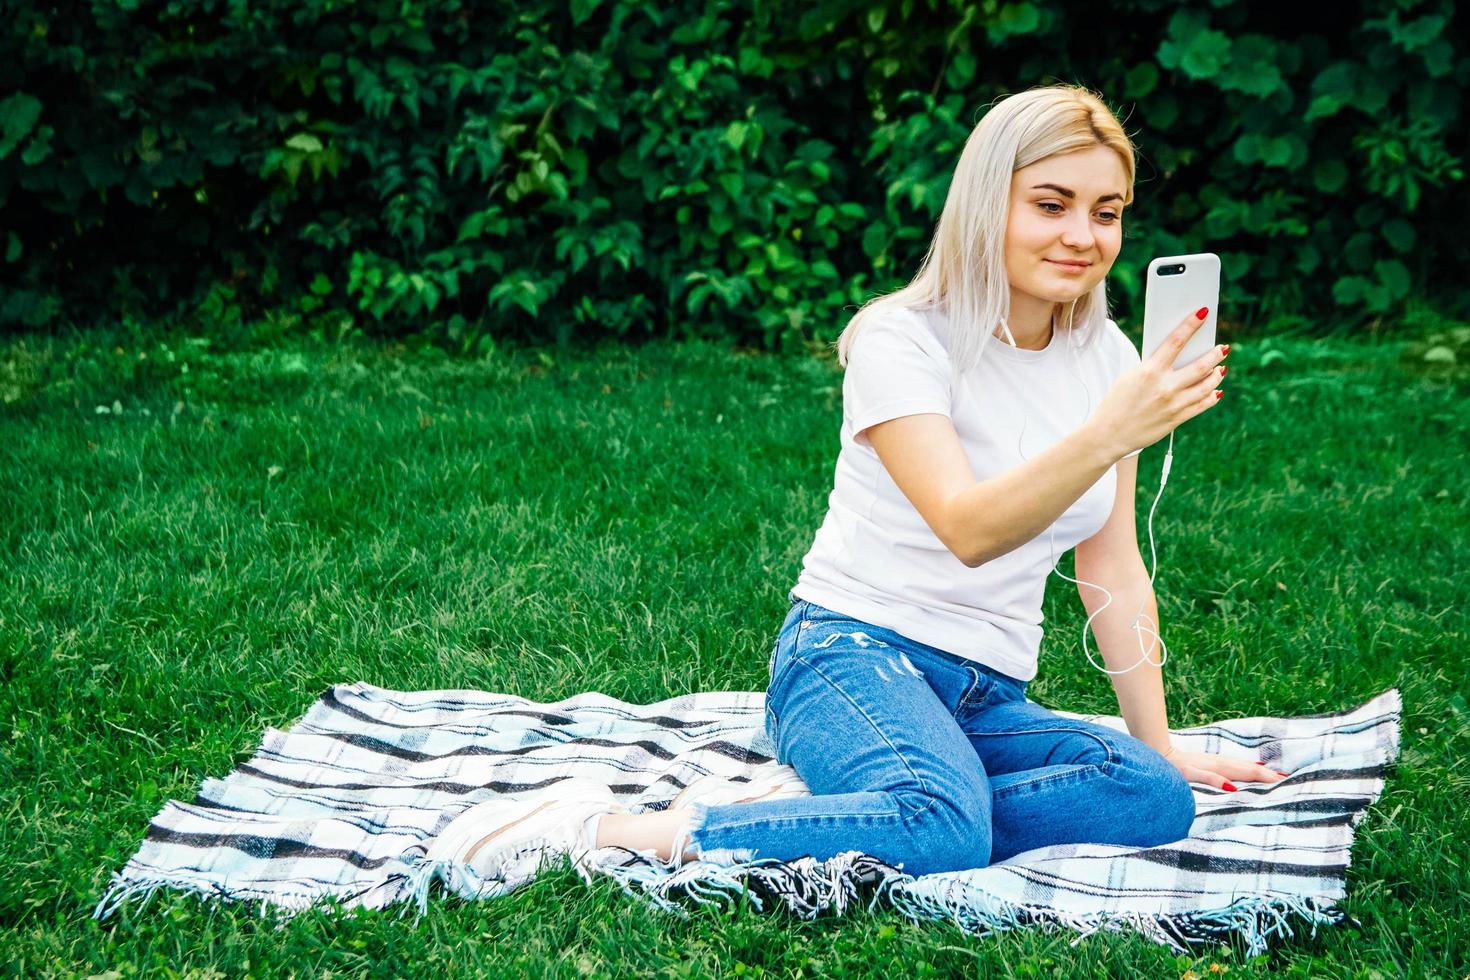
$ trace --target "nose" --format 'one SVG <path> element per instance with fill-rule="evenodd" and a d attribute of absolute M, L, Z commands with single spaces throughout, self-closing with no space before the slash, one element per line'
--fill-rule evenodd
<path fill-rule="evenodd" d="M 1071 248 L 1085 251 L 1093 246 L 1095 239 L 1091 226 L 1091 216 L 1083 212 L 1078 212 L 1078 217 L 1073 218 L 1066 223 L 1062 231 L 1062 242 Z"/>

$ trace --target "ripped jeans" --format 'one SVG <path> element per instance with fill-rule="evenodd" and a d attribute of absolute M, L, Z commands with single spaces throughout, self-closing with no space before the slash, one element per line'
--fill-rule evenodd
<path fill-rule="evenodd" d="M 1065 718 L 1024 698 L 1025 683 L 981 664 L 791 596 L 793 603 L 772 652 L 765 722 L 780 762 L 791 765 L 809 786 L 813 796 L 690 808 L 689 842 L 705 860 L 721 862 L 809 855 L 820 861 L 844 851 L 862 851 L 914 875 L 983 867 L 1035 848 L 1064 843 L 1099 843 L 1152 847 L 1187 837 L 1196 813 L 1192 790 L 1182 774 L 1156 750 L 1130 734 L 1080 719 Z"/>

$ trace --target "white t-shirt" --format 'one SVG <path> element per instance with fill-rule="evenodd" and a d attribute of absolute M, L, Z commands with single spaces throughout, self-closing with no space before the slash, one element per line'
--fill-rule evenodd
<path fill-rule="evenodd" d="M 1094 411 L 1118 375 L 1140 362 L 1139 352 L 1111 319 L 1087 347 L 1072 351 L 1065 330 L 1055 330 L 1048 348 L 1028 351 L 992 337 L 976 369 L 956 374 L 947 351 L 948 325 L 942 313 L 901 310 L 872 315 L 855 334 L 843 383 L 843 422 L 828 512 L 806 556 L 792 595 L 1029 681 L 1035 676 L 1043 631 L 1041 605 L 1052 564 L 1047 532 L 976 568 L 969 568 L 937 538 L 891 477 L 862 430 L 877 423 L 906 415 L 935 412 L 951 418 L 976 478 L 981 481 L 1013 469 L 1076 430 L 1089 415 L 1089 400 Z M 1104 526 L 1113 505 L 1117 483 L 1114 466 L 1054 522 L 1056 559 Z M 1025 421 L 1023 456 L 1016 445 Z"/>

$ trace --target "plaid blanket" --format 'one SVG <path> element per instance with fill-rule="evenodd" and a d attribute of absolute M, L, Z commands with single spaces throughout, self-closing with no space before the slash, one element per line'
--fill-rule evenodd
<path fill-rule="evenodd" d="M 697 693 L 641 706 L 593 692 L 550 703 L 468 690 L 397 692 L 360 683 L 330 688 L 290 731 L 269 730 L 254 757 L 224 779 L 207 779 L 192 803 L 169 801 L 151 823 L 141 847 L 106 889 L 93 914 L 104 919 L 126 901 L 166 888 L 296 910 L 324 900 L 373 909 L 400 902 L 423 911 L 432 882 L 445 871 L 424 860 L 428 842 L 457 812 L 494 794 L 516 794 L 577 775 L 602 781 L 635 810 L 660 809 L 689 781 L 708 772 L 744 780 L 778 767 L 763 729 L 762 692 Z M 1193 944 L 1243 939 L 1251 954 L 1266 951 L 1272 936 L 1292 935 L 1291 924 L 1338 924 L 1354 829 L 1382 790 L 1385 769 L 1398 755 L 1400 695 L 1391 688 L 1353 710 L 1335 714 L 1231 719 L 1172 733 L 1179 747 L 1262 761 L 1292 775 L 1278 784 L 1244 784 L 1234 793 L 1196 785 L 1198 814 L 1189 838 L 1164 846 L 1066 845 L 1040 848 L 983 869 L 912 877 L 864 854 L 728 865 L 695 861 L 677 869 L 622 849 L 598 850 L 599 869 L 629 893 L 679 915 L 690 905 L 746 895 L 760 909 L 772 903 L 805 918 L 882 901 L 914 920 L 948 919 L 972 935 L 1034 923 L 1067 926 L 1081 938 L 1099 929 L 1136 931 L 1184 953 Z M 1121 717 L 1059 713 L 1127 730 Z"/>

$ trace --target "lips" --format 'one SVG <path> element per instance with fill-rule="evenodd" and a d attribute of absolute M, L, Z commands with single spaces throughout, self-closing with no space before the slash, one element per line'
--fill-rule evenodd
<path fill-rule="evenodd" d="M 1091 263 L 1085 262 L 1077 262 L 1053 260 L 1044 260 L 1053 264 L 1057 264 L 1066 268 L 1077 269 L 1083 269 L 1089 267 Z"/>

